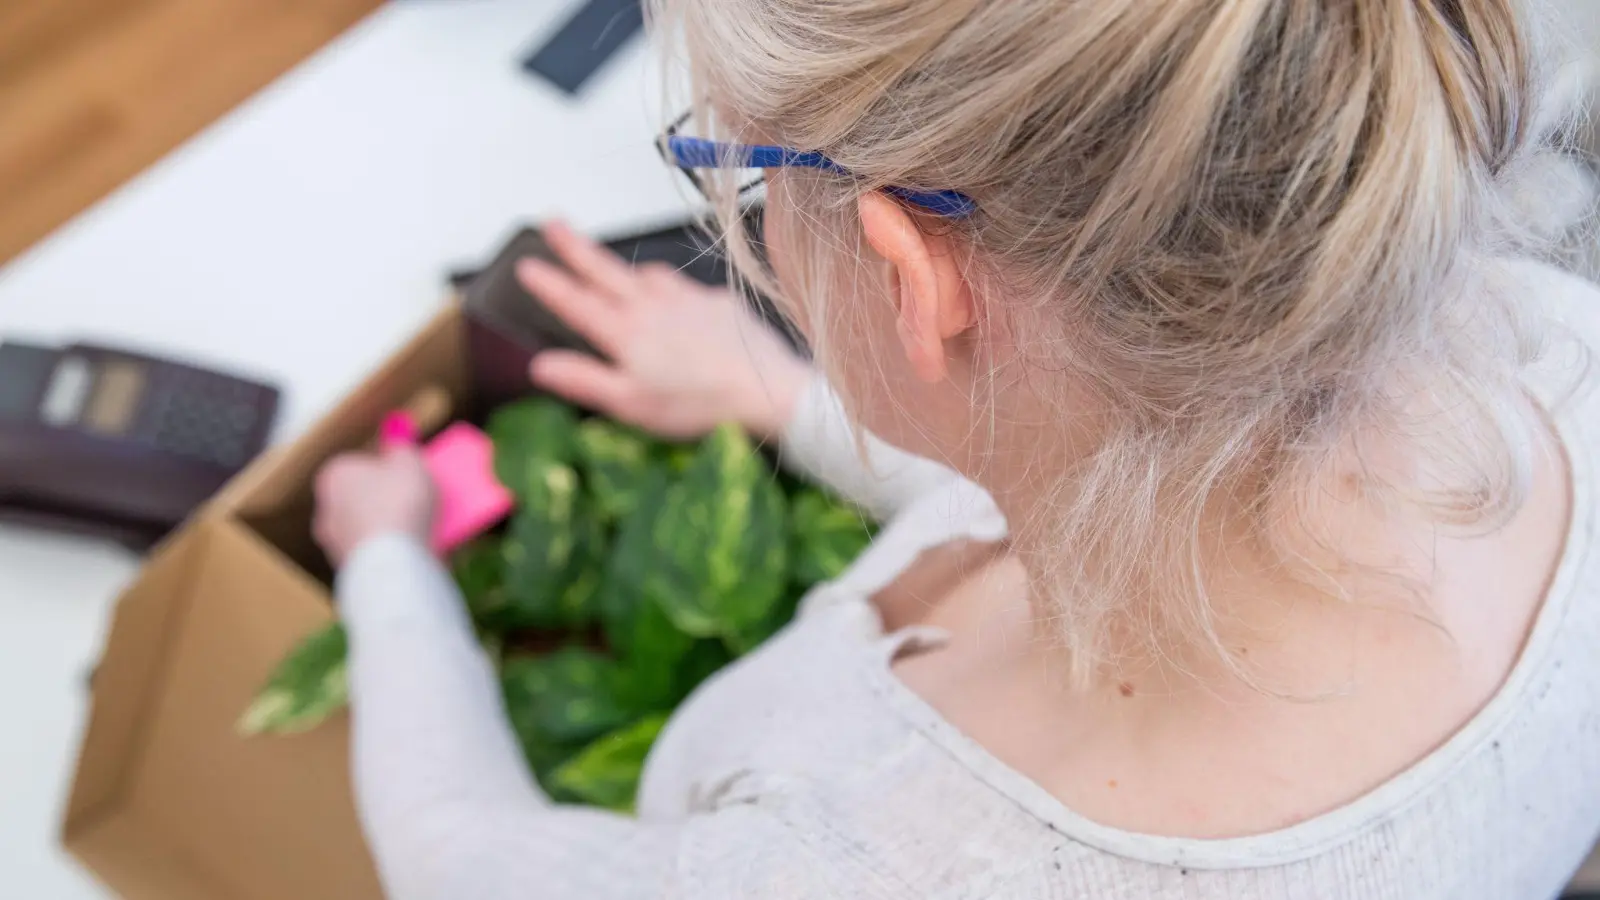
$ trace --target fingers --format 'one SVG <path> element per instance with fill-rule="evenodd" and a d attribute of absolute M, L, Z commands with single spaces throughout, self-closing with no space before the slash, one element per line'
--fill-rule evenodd
<path fill-rule="evenodd" d="M 608 248 L 576 232 L 562 222 L 551 222 L 544 227 L 542 233 L 549 245 L 578 278 L 597 287 L 613 298 L 624 302 L 632 299 L 637 290 L 632 266 Z"/>
<path fill-rule="evenodd" d="M 383 464 L 397 471 L 422 470 L 426 465 L 423 458 L 421 447 L 414 444 L 394 444 L 381 448 L 381 460 Z"/>
<path fill-rule="evenodd" d="M 650 261 L 638 265 L 635 269 L 636 277 L 645 284 L 657 290 L 667 289 L 676 287 L 686 278 L 673 265 L 660 261 Z"/>
<path fill-rule="evenodd" d="M 332 555 L 336 536 L 335 531 L 337 512 L 334 508 L 340 501 L 342 487 L 362 464 L 358 454 L 346 453 L 335 457 L 323 465 L 316 475 L 314 486 L 315 507 L 312 524 L 312 535 L 315 541 Z"/>
<path fill-rule="evenodd" d="M 388 471 L 405 472 L 414 469 L 425 469 L 421 448 L 414 444 L 394 444 L 381 445 L 377 453 L 355 452 L 342 453 L 326 462 L 317 473 L 314 483 L 314 494 L 319 503 L 339 503 L 354 490 L 358 490 L 376 474 Z"/>
<path fill-rule="evenodd" d="M 636 277 L 641 287 L 637 296 L 660 300 L 686 297 L 709 298 L 719 294 L 731 296 L 725 288 L 712 288 L 688 276 L 676 266 L 660 261 L 640 263 L 636 268 Z"/>
<path fill-rule="evenodd" d="M 614 356 L 621 341 L 621 312 L 616 303 L 597 291 L 590 289 L 556 266 L 542 260 L 528 258 L 518 262 L 516 272 L 519 282 L 531 293 L 540 299 L 550 311 L 603 352 Z"/>
<path fill-rule="evenodd" d="M 326 462 L 317 473 L 314 484 L 314 494 L 320 500 L 324 500 L 332 495 L 340 484 L 349 478 L 351 473 L 361 465 L 361 457 L 354 453 L 343 453 Z"/>
<path fill-rule="evenodd" d="M 530 367 L 530 375 L 535 385 L 580 405 L 621 417 L 633 394 L 632 384 L 625 375 L 587 354 L 571 351 L 552 350 L 537 354 Z"/>

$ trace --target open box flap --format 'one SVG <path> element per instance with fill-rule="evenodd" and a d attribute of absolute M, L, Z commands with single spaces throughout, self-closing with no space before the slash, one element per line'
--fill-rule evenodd
<path fill-rule="evenodd" d="M 198 866 L 193 858 L 177 847 L 136 809 L 123 807 L 114 814 L 74 825 L 70 833 L 69 848 L 75 856 L 88 863 L 104 883 L 113 887 L 123 900 L 214 900 L 232 898 L 224 883 Z"/>
<path fill-rule="evenodd" d="M 311 537 L 312 487 L 317 469 L 334 455 L 371 445 L 386 414 L 405 407 L 423 388 L 441 388 L 458 414 L 467 408 L 469 374 L 464 361 L 465 328 L 459 307 L 453 303 L 440 312 L 420 332 L 293 444 L 275 449 L 245 470 L 223 489 L 207 507 L 210 514 L 236 516 L 317 577 L 326 581 L 332 576 Z"/>
<path fill-rule="evenodd" d="M 173 632 L 186 607 L 193 578 L 209 536 L 207 529 L 184 529 L 158 549 L 116 604 L 106 643 L 91 681 L 93 701 L 65 819 L 65 839 L 70 845 L 81 828 L 120 800 L 129 762 L 137 753 L 142 725 L 163 676 Z"/>
<path fill-rule="evenodd" d="M 216 517 L 196 523 L 168 548 L 124 598 L 96 686 L 94 714 L 63 839 L 70 849 L 125 894 L 136 888 L 161 898 L 379 898 L 381 893 L 355 817 L 348 774 L 348 728 L 341 718 L 305 735 L 283 738 L 243 738 L 235 731 L 236 720 L 279 659 L 304 635 L 328 622 L 333 614 L 326 589 L 239 522 Z"/>

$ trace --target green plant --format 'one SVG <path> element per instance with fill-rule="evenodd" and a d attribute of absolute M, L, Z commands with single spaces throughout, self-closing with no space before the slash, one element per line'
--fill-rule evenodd
<path fill-rule="evenodd" d="M 507 713 L 536 779 L 558 800 L 630 810 L 645 755 L 673 709 L 705 678 L 766 640 L 793 617 L 800 597 L 816 583 L 836 577 L 871 539 L 872 527 L 859 511 L 809 486 L 778 475 L 748 437 L 732 426 L 721 427 L 694 445 L 670 444 L 607 420 L 584 417 L 558 401 L 542 398 L 513 403 L 492 413 L 487 428 L 495 447 L 495 472 L 517 498 L 517 509 L 501 532 L 465 545 L 451 559 L 452 571 L 485 645 L 499 666 Z M 310 636 L 286 658 L 239 722 L 248 734 L 306 731 L 345 704 L 343 630 L 335 624 Z"/>
<path fill-rule="evenodd" d="M 621 811 L 632 811 L 642 768 L 649 750 L 667 721 L 667 714 L 658 713 L 649 715 L 606 735 L 588 746 L 554 770 L 549 778 L 556 790 L 581 802 Z"/>
<path fill-rule="evenodd" d="M 279 664 L 240 719 L 237 727 L 245 734 L 270 733 L 289 734 L 308 730 L 348 703 L 348 686 L 346 675 L 347 638 L 342 624 L 334 622 L 308 635 Z"/>

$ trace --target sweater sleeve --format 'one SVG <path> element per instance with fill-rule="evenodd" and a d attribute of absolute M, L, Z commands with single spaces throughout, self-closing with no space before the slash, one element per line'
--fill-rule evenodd
<path fill-rule="evenodd" d="M 759 897 L 786 900 L 832 897 L 866 873 L 829 863 L 825 852 L 770 811 L 739 805 L 678 820 L 644 820 L 551 802 L 532 780 L 507 720 L 491 665 L 476 640 L 459 594 L 443 567 L 418 542 L 396 534 L 377 537 L 359 547 L 339 574 L 335 593 L 349 637 L 353 778 L 358 815 L 390 900 L 633 900 L 639 898 Z"/>
<path fill-rule="evenodd" d="M 826 484 L 884 522 L 917 500 L 962 479 L 953 469 L 897 448 L 869 433 L 859 432 L 850 422 L 841 403 L 824 378 L 818 374 L 803 393 L 781 439 L 781 455 L 785 465 Z"/>

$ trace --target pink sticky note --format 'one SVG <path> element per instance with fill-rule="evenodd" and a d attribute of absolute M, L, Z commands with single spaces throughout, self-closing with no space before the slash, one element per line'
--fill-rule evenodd
<path fill-rule="evenodd" d="M 433 551 L 443 554 L 486 531 L 508 515 L 513 507 L 513 497 L 494 475 L 492 442 L 483 431 L 465 422 L 456 422 L 442 431 L 422 448 L 422 456 L 436 487 L 437 507 L 431 541 Z M 384 447 L 417 443 L 418 429 L 411 416 L 397 412 L 385 419 L 380 430 L 380 442 Z"/>
<path fill-rule="evenodd" d="M 432 538 L 433 550 L 444 553 L 488 530 L 510 513 L 513 507 L 513 496 L 495 477 L 493 465 L 493 446 L 487 435 L 479 429 L 465 422 L 457 422 L 440 433 L 427 444 L 423 451 L 425 461 L 436 485 L 438 502 Z"/>

